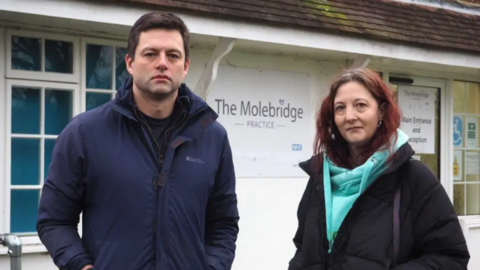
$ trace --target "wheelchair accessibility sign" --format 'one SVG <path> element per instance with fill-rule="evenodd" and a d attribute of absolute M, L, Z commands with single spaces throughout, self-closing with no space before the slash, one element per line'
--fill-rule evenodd
<path fill-rule="evenodd" d="M 453 119 L 453 140 L 454 146 L 463 146 L 463 121 L 462 117 L 458 116 L 455 116 Z"/>

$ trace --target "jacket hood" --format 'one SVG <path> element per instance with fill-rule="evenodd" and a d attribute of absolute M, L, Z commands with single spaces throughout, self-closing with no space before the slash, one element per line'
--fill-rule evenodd
<path fill-rule="evenodd" d="M 394 171 L 400 167 L 404 163 L 410 159 L 415 153 L 413 149 L 409 143 L 405 142 L 394 152 L 391 163 L 387 169 L 383 173 L 385 174 Z M 322 152 L 317 155 L 312 156 L 311 158 L 300 163 L 299 162 L 299 167 L 307 173 L 311 177 L 317 176 L 323 172 L 323 157 L 324 153 Z"/>
<path fill-rule="evenodd" d="M 117 90 L 116 96 L 113 102 L 113 108 L 122 114 L 132 119 L 135 119 L 132 112 L 136 105 L 134 101 L 133 94 L 133 79 L 130 75 L 124 82 L 122 86 L 119 88 Z M 178 96 L 177 100 L 187 112 L 188 115 L 193 115 L 201 111 L 206 110 L 210 110 L 215 120 L 218 116 L 210 107 L 204 100 L 195 94 L 187 87 L 185 83 L 182 83 L 178 90 Z"/>
<path fill-rule="evenodd" d="M 389 155 L 389 150 L 382 150 L 376 152 L 364 162 L 364 164 L 352 169 L 348 169 L 337 166 L 328 159 L 324 160 L 324 174 L 325 181 L 331 181 L 332 191 L 339 192 L 348 195 L 354 193 L 361 192 L 369 185 L 386 169 L 390 166 L 387 162 Z M 392 140 L 392 144 L 390 148 L 390 151 L 395 152 L 410 139 L 404 132 L 398 129 L 397 132 L 396 141 Z"/>

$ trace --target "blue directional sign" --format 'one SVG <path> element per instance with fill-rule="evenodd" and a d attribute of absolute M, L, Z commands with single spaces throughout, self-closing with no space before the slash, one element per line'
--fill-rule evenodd
<path fill-rule="evenodd" d="M 453 121 L 453 140 L 454 146 L 463 146 L 463 121 L 462 117 L 458 116 L 454 116 Z"/>

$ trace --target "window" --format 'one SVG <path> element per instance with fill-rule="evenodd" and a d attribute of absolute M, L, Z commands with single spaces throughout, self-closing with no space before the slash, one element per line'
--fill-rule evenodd
<path fill-rule="evenodd" d="M 77 85 L 15 80 L 7 80 L 8 119 L 7 124 L 8 132 L 7 139 L 10 143 L 10 149 L 7 149 L 8 161 L 10 169 L 10 180 L 8 184 L 10 191 L 10 218 L 9 231 L 13 233 L 36 233 L 35 228 L 40 191 L 47 174 L 56 137 L 68 123 L 76 110 L 73 96 L 77 89 Z"/>
<path fill-rule="evenodd" d="M 454 98 L 453 137 L 454 151 L 453 156 L 454 206 L 458 215 L 480 215 L 480 139 L 479 135 L 480 113 L 480 83 L 475 83 L 455 81 L 453 84 Z"/>
<path fill-rule="evenodd" d="M 114 98 L 117 89 L 129 75 L 125 63 L 125 56 L 127 52 L 126 44 L 122 42 L 107 42 L 103 40 L 89 39 L 83 39 L 82 45 L 83 55 L 84 56 L 82 77 L 84 91 L 85 95 L 83 104 L 85 104 L 83 110 L 90 110 L 105 103 Z"/>
<path fill-rule="evenodd" d="M 55 35 L 22 31 L 6 31 L 0 39 L 0 48 L 7 48 L 0 51 L 0 60 L 4 57 L 6 61 L 0 61 L 5 72 L 1 76 L 2 119 L 6 119 L 6 124 L 2 128 L 2 140 L 6 143 L 3 151 L 5 160 L 2 165 L 2 178 L 5 184 L 2 188 L 2 209 L 6 217 L 0 226 L 0 233 L 10 232 L 25 236 L 35 236 L 21 240 L 26 244 L 36 242 L 36 223 L 38 207 L 41 189 L 47 175 L 52 153 L 56 138 L 71 119 L 80 110 L 79 93 L 80 70 L 79 55 L 79 38 L 63 35 Z"/>
<path fill-rule="evenodd" d="M 37 251 L 43 250 L 36 234 L 36 224 L 38 205 L 42 187 L 47 176 L 55 140 L 74 115 L 80 112 L 94 108 L 110 100 L 115 96 L 116 90 L 123 82 L 128 75 L 125 64 L 126 43 L 122 42 L 76 37 L 63 34 L 56 35 L 38 32 L 5 30 L 0 29 L 0 119 L 6 119 L 6 123 L 1 121 L 0 144 L 0 172 L 4 185 L 0 185 L 0 209 L 7 218 L 0 220 L 0 233 L 14 233 L 22 236 L 22 243 L 29 246 L 28 250 Z"/>
<path fill-rule="evenodd" d="M 78 44 L 77 39 L 73 37 L 52 35 L 41 33 L 35 33 L 20 31 L 11 31 L 7 33 L 7 62 L 7 77 L 12 78 L 49 81 L 66 82 L 73 82 L 78 83 L 79 77 L 79 66 L 74 64 L 74 59 L 78 59 Z"/>

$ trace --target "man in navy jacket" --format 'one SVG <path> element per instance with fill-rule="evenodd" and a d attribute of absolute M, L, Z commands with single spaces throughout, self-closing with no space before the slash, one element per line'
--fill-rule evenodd
<path fill-rule="evenodd" d="M 39 236 L 59 269 L 76 270 L 94 269 L 99 270 L 226 270 L 231 268 L 235 253 L 239 219 L 235 189 L 235 177 L 231 150 L 225 129 L 216 121 L 217 115 L 209 106 L 182 83 L 189 69 L 189 32 L 183 21 L 173 14 L 153 12 L 141 17 L 131 29 L 128 41 L 127 68 L 131 76 L 118 91 L 115 99 L 99 107 L 74 117 L 57 139 L 48 175 L 41 196 L 37 228 Z M 83 213 L 83 233 L 81 239 L 76 228 Z"/>

